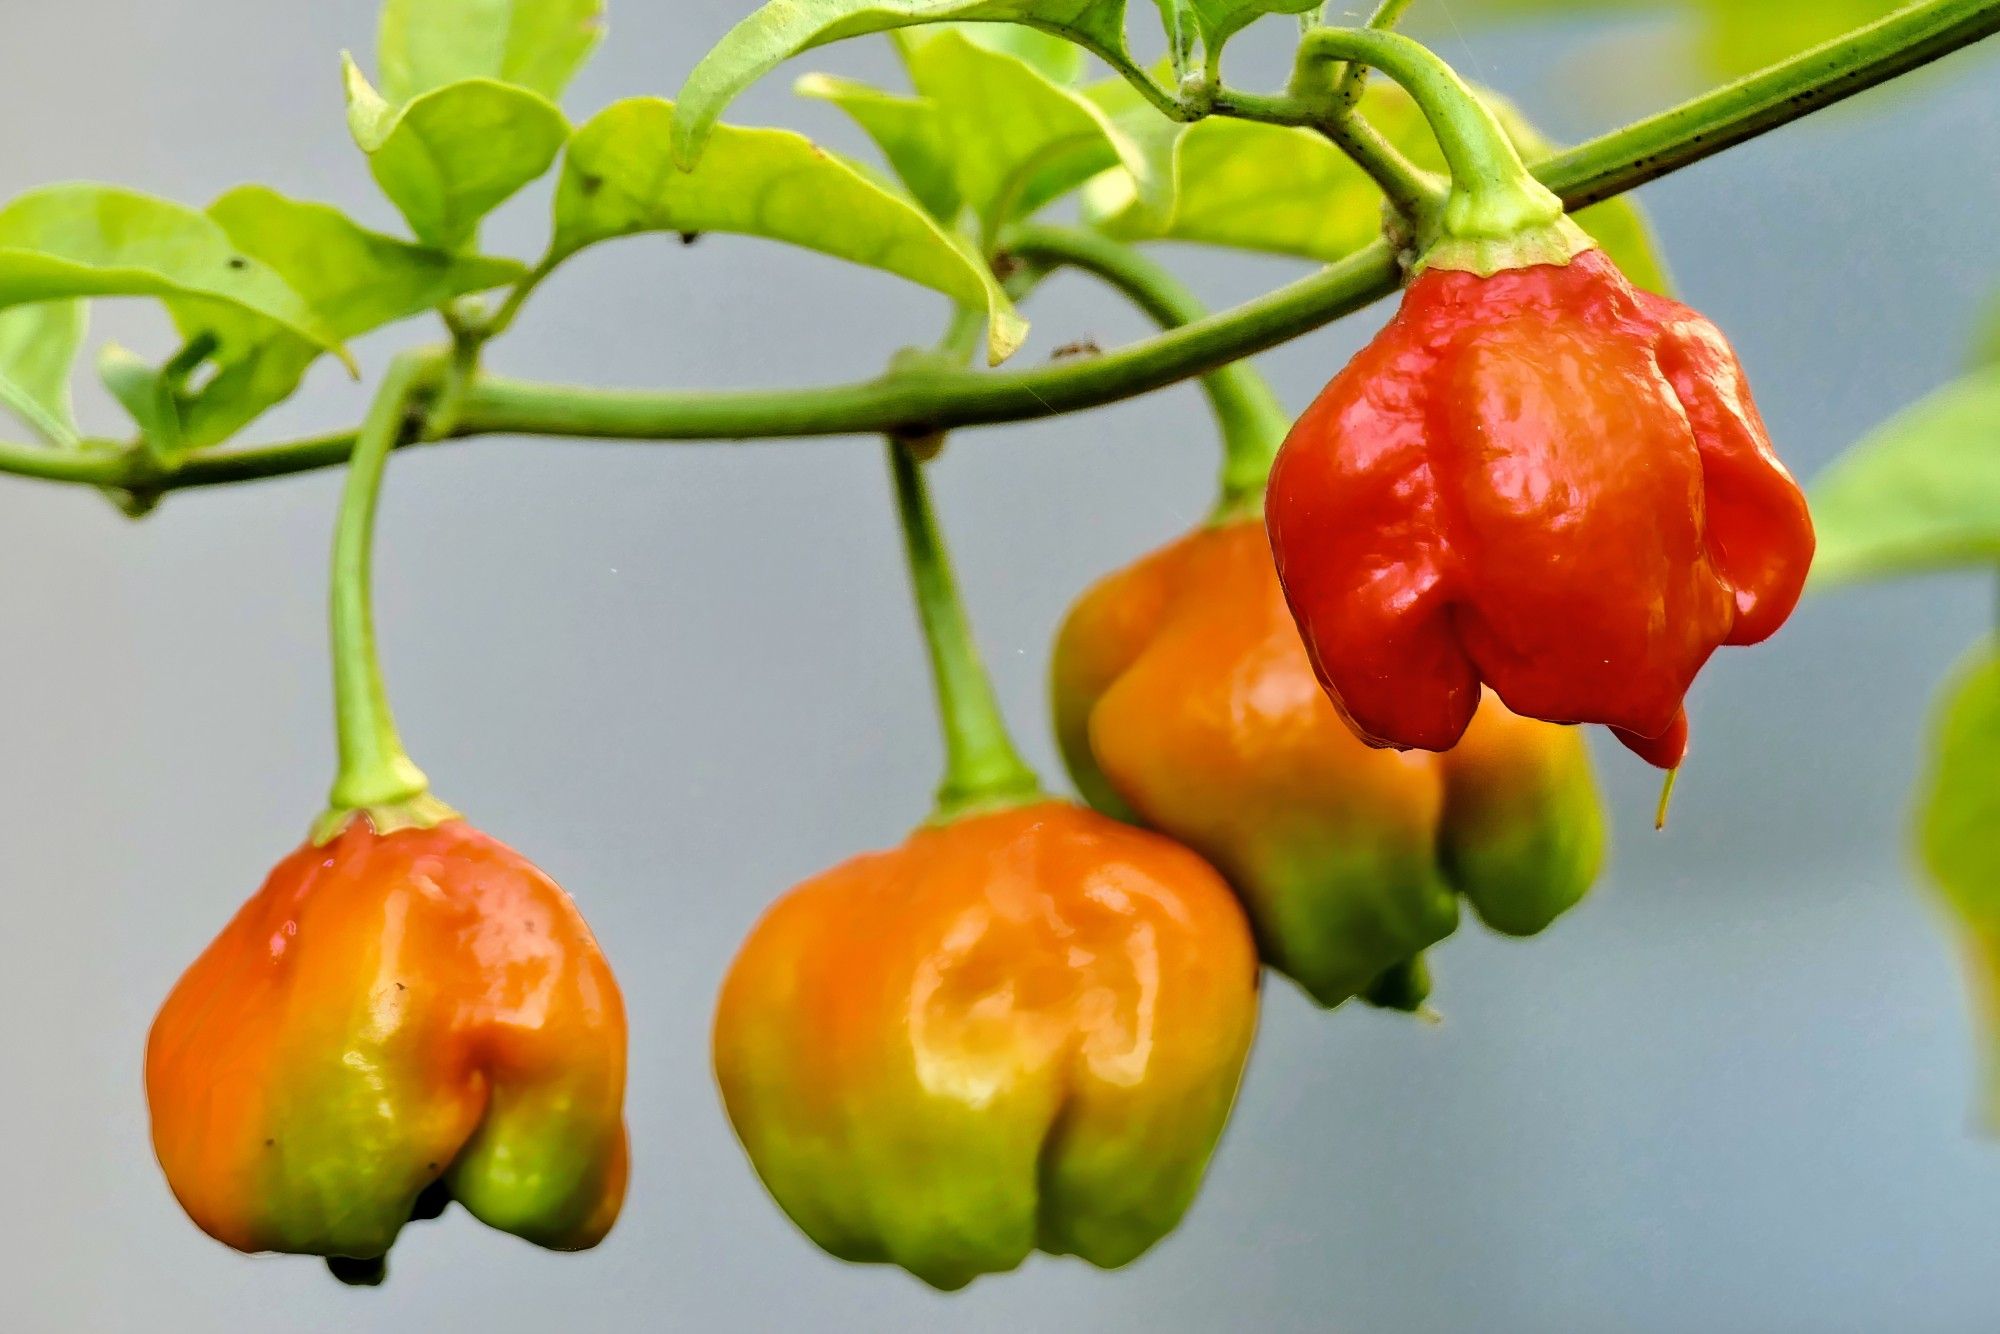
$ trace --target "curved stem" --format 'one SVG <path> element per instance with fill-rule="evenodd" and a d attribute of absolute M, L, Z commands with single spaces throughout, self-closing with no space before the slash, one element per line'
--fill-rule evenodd
<path fill-rule="evenodd" d="M 1237 361 L 1206 373 L 1201 382 L 1223 437 L 1224 461 L 1216 515 L 1218 519 L 1259 511 L 1271 465 L 1292 421 L 1266 380 L 1246 362 Z M 1165 328 L 1181 327 L 1207 317 L 1209 312 L 1173 273 L 1135 249 L 1084 229 L 1028 224 L 1009 234 L 1008 252 L 1033 262 L 1068 265 L 1089 272 L 1116 288 Z"/>
<path fill-rule="evenodd" d="M 368 813 L 380 833 L 415 824 L 435 824 L 450 813 L 429 796 L 428 779 L 409 757 L 398 734 L 379 669 L 372 608 L 372 546 L 379 496 L 389 453 L 407 430 L 410 403 L 432 370 L 432 358 L 406 352 L 392 363 L 356 441 L 340 508 L 331 563 L 330 612 L 339 765 L 328 808 L 314 831 L 319 842 L 335 835 L 356 812 Z"/>
<path fill-rule="evenodd" d="M 1386 30 L 1323 28 L 1305 34 L 1299 49 L 1292 94 L 1310 104 L 1323 98 L 1337 111 L 1343 106 L 1344 72 L 1356 61 L 1376 69 L 1402 86 L 1416 103 L 1434 132 L 1452 177 L 1452 189 L 1437 223 L 1444 236 L 1467 240 L 1504 239 L 1561 220 L 1562 202 L 1530 174 L 1501 124 L 1449 65 L 1417 41 Z"/>
<path fill-rule="evenodd" d="M 469 390 L 457 437 L 500 434 L 671 441 L 869 435 L 1017 421 L 1114 403 L 1211 370 L 1324 325 L 1395 291 L 1401 275 L 1388 248 L 1378 243 L 1319 273 L 1235 309 L 1085 363 L 990 375 L 957 372 L 906 376 L 821 388 L 730 393 L 605 390 L 482 378 Z M 1611 198 L 1911 71 L 2000 31 L 2000 0 L 1927 0 L 1765 70 L 1536 163 L 1535 174 L 1573 210 Z M 142 477 L 138 465 L 105 442 L 89 442 L 75 453 L 0 443 L 0 472 L 93 486 L 118 487 L 140 482 L 162 491 L 286 475 L 340 464 L 353 449 L 353 433 L 337 433 L 289 443 L 205 451 L 182 457 L 161 477 Z M 1302 108 L 1289 124 L 1312 123 Z"/>
<path fill-rule="evenodd" d="M 1040 782 L 1013 745 L 988 676 L 980 660 L 928 490 L 922 464 L 908 444 L 890 438 L 887 448 L 908 566 L 931 665 L 947 761 L 931 822 L 943 824 L 970 814 L 1033 801 L 1041 796 Z"/>
<path fill-rule="evenodd" d="M 1341 102 L 1350 107 L 1357 104 L 1364 92 L 1371 68 L 1364 63 L 1352 62 L 1344 70 L 1336 87 L 1336 95 Z M 1398 24 L 1406 11 L 1414 4 L 1414 0 L 1382 0 L 1364 26 L 1372 30 L 1391 30 Z"/>

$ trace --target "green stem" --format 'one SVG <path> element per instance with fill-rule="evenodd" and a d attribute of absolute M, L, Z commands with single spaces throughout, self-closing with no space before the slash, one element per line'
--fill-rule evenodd
<path fill-rule="evenodd" d="M 1351 62 L 1343 71 L 1336 87 L 1336 95 L 1341 102 L 1350 107 L 1357 105 L 1365 90 L 1371 68 L 1364 63 Z M 1364 26 L 1372 30 L 1391 30 L 1399 23 L 1403 15 L 1413 4 L 1415 0 L 1382 0 Z"/>
<path fill-rule="evenodd" d="M 1290 429 L 1291 419 L 1265 379 L 1246 362 L 1238 361 L 1206 373 L 1201 382 L 1222 435 L 1224 458 L 1216 517 L 1218 521 L 1261 511 L 1264 489 L 1275 454 Z M 1030 224 L 1016 229 L 1008 238 L 1007 251 L 1030 262 L 1067 265 L 1092 273 L 1123 293 L 1164 328 L 1176 328 L 1204 319 L 1210 313 L 1172 272 L 1135 249 L 1084 229 Z"/>
<path fill-rule="evenodd" d="M 496 434 L 647 440 L 719 440 L 907 433 L 1039 418 L 1132 398 L 1280 344 L 1395 292 L 1401 276 L 1390 250 L 1378 242 L 1340 263 L 1245 305 L 1090 361 L 1001 374 L 936 373 L 817 388 L 732 393 L 621 391 L 480 378 L 469 390 L 457 437 Z M 2000 32 L 2000 0 L 1927 0 L 1768 69 L 1535 164 L 1535 175 L 1573 210 L 1611 198 L 1880 84 Z M 339 465 L 354 447 L 353 433 L 337 433 L 284 444 L 201 451 L 177 460 L 165 477 L 144 477 L 141 465 L 113 442 L 91 441 L 72 453 L 0 442 L 0 471 L 47 480 L 113 488 L 140 482 L 164 490 L 239 482 Z M 1289 124 L 1312 123 L 1303 108 Z"/>
<path fill-rule="evenodd" d="M 314 829 L 317 842 L 332 838 L 358 812 L 367 814 L 379 832 L 437 823 L 451 812 L 429 795 L 428 779 L 409 757 L 398 734 L 379 669 L 372 608 L 372 544 L 379 497 L 389 454 L 407 430 L 411 401 L 435 371 L 435 357 L 407 352 L 394 360 L 366 417 L 353 452 L 336 528 L 331 567 L 330 614 L 339 766 L 328 809 Z"/>
<path fill-rule="evenodd" d="M 1370 66 L 1402 85 L 1430 123 L 1450 172 L 1452 189 L 1435 224 L 1444 237 L 1467 241 L 1506 240 L 1562 220 L 1562 201 L 1529 172 L 1499 121 L 1449 65 L 1420 43 L 1387 30 L 1322 28 L 1304 35 L 1298 54 L 1292 94 L 1309 105 L 1323 97 L 1335 113 L 1352 105 L 1344 101 L 1345 72 L 1354 62 Z"/>
<path fill-rule="evenodd" d="M 1012 744 L 990 680 L 980 660 L 928 490 L 922 464 L 907 444 L 890 438 L 887 448 L 908 565 L 931 665 L 946 755 L 945 769 L 931 821 L 944 824 L 964 816 L 1034 801 L 1042 796 L 1039 780 Z"/>

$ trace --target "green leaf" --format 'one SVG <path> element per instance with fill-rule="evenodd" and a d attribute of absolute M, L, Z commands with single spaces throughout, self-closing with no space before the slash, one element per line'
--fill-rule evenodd
<path fill-rule="evenodd" d="M 2000 367 L 2000 293 L 1989 299 L 1977 322 L 1969 364 L 1974 368 L 1989 367 Z"/>
<path fill-rule="evenodd" d="M 956 174 L 959 194 L 975 213 L 982 239 L 990 246 L 1004 223 L 1029 216 L 1107 168 L 1122 165 L 1141 196 L 1156 197 L 1162 186 L 1140 145 L 1120 131 L 1107 114 L 1086 97 L 1054 83 L 1019 58 L 968 41 L 961 32 L 942 32 L 914 46 L 906 56 L 917 91 L 937 110 Z"/>
<path fill-rule="evenodd" d="M 378 47 L 384 97 L 401 105 L 449 84 L 475 79 L 491 79 L 529 89 L 554 102 L 603 37 L 605 0 L 385 0 L 381 13 Z"/>
<path fill-rule="evenodd" d="M 50 444 L 71 448 L 79 442 L 71 398 L 71 371 L 87 328 L 87 307 L 82 300 L 63 300 L 16 306 L 0 311 L 0 402 Z"/>
<path fill-rule="evenodd" d="M 178 452 L 183 446 L 180 420 L 169 375 L 116 343 L 107 343 L 100 351 L 97 364 L 100 378 L 112 396 L 134 420 L 149 443 L 163 453 Z"/>
<path fill-rule="evenodd" d="M 809 74 L 795 84 L 796 93 L 832 103 L 849 115 L 876 144 L 897 176 L 929 213 L 949 225 L 962 208 L 950 146 L 936 105 L 925 98 L 898 96 L 857 82 L 822 74 Z"/>
<path fill-rule="evenodd" d="M 292 199 L 264 187 L 247 185 L 223 195 L 208 210 L 239 250 L 271 268 L 301 293 L 339 336 L 350 339 L 439 306 L 459 296 L 512 284 L 526 273 L 516 261 L 455 254 L 411 244 L 368 231 L 331 206 Z M 270 407 L 290 397 L 319 353 L 316 347 L 269 320 L 208 301 L 170 302 L 177 325 L 191 344 L 205 337 L 212 341 L 213 379 L 181 403 L 186 445 L 199 448 L 227 438 Z"/>
<path fill-rule="evenodd" d="M 1813 582 L 1824 587 L 1964 565 L 1984 565 L 2000 560 L 2000 370 L 1987 369 L 1944 387 L 1883 425 L 1837 460 L 1813 487 L 1813 507 L 1819 543 Z"/>
<path fill-rule="evenodd" d="M 612 105 L 576 131 L 556 193 L 554 254 L 558 259 L 601 240 L 648 231 L 734 233 L 772 238 L 898 274 L 989 314 L 989 358 L 996 364 L 1018 348 L 1026 329 L 987 266 L 914 203 L 794 132 L 717 126 L 711 150 L 693 171 L 680 171 L 671 159 L 668 132 L 675 116 L 672 102 L 640 97 Z"/>
<path fill-rule="evenodd" d="M 1172 167 L 1154 169 L 1169 182 L 1170 204 L 1162 210 L 1137 199 L 1132 183 L 1114 172 L 1093 182 L 1086 196 L 1086 210 L 1106 233 L 1127 241 L 1172 240 L 1203 243 L 1335 262 L 1380 236 L 1382 196 L 1371 180 L 1337 147 L 1316 132 L 1215 117 L 1187 126 L 1170 126 L 1153 151 L 1171 155 Z M 1670 284 L 1643 216 L 1635 203 L 1621 197 L 1581 211 L 1576 217 L 1637 285 L 1663 293 Z M 1420 167 L 1442 172 L 1443 158 L 1418 108 L 1400 88 L 1378 80 L 1368 91 L 1360 107 L 1366 118 Z M 1545 155 L 1552 147 L 1505 99 L 1482 91 L 1524 154 L 1531 159 Z M 1108 85 L 1091 91 L 1098 100 L 1120 108 L 1121 126 L 1165 121 Z"/>
<path fill-rule="evenodd" d="M 1079 44 L 1122 71 L 1133 69 L 1124 34 L 1126 0 L 770 0 L 727 33 L 690 74 L 680 94 L 681 113 L 673 129 L 674 158 L 683 165 L 692 165 L 727 105 L 766 72 L 803 51 L 843 39 L 918 25 L 954 21 L 1015 22 Z"/>
<path fill-rule="evenodd" d="M 339 337 L 293 288 L 270 268 L 240 251 L 220 225 L 204 214 L 164 200 L 109 186 L 64 184 L 29 192 L 0 210 L 0 308 L 78 297 L 101 296 L 205 298 L 262 316 L 339 355 L 353 368 Z"/>
<path fill-rule="evenodd" d="M 977 44 L 1022 60 L 1050 80 L 1063 85 L 1075 84 L 1085 70 L 1085 52 L 1081 46 L 1048 32 L 1014 23 L 993 23 L 989 22 L 940 25 L 901 29 L 891 36 L 907 39 L 923 33 L 955 31 Z"/>
<path fill-rule="evenodd" d="M 1990 641 L 1976 650 L 1946 689 L 1934 738 L 1929 775 L 1920 801 L 1917 826 L 1920 857 L 1957 924 L 1973 993 L 1980 1003 L 1988 1069 L 1983 1111 L 1989 1126 L 2000 1127 L 2000 647 Z"/>
<path fill-rule="evenodd" d="M 463 80 L 429 91 L 400 107 L 383 100 L 349 57 L 344 57 L 350 130 L 358 146 L 369 156 L 372 175 L 424 243 L 455 250 L 471 243 L 485 215 L 549 169 L 568 138 L 569 127 L 560 110 L 540 93 L 487 79 Z"/>

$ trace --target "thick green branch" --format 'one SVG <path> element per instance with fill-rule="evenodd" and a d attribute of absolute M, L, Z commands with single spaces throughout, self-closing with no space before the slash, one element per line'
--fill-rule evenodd
<path fill-rule="evenodd" d="M 1335 265 L 1258 300 L 1090 361 L 1009 373 L 925 372 L 825 388 L 747 392 L 610 391 L 482 378 L 469 389 L 457 434 L 518 434 L 650 440 L 703 440 L 901 434 L 1021 420 L 1095 407 L 1147 393 L 1297 337 L 1394 292 L 1401 274 L 1387 245 L 1377 243 Z M 1610 198 L 1877 85 L 2000 31 L 2000 0 L 1928 0 L 1771 68 L 1540 162 L 1534 173 L 1573 209 Z M 211 451 L 183 459 L 158 485 L 168 490 L 304 471 L 340 463 L 351 446 L 351 436 L 335 436 L 241 451 Z M 125 486 L 143 479 L 138 461 L 97 452 L 66 453 L 0 446 L 0 471 L 99 486 Z"/>

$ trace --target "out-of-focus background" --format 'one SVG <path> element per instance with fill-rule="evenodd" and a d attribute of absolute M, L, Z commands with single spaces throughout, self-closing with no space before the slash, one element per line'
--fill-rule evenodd
<path fill-rule="evenodd" d="M 937 752 L 879 452 L 869 441 L 669 447 L 486 440 L 399 459 L 385 506 L 379 602 L 386 663 L 408 739 L 447 797 L 570 886 L 619 969 L 633 1022 L 634 1188 L 620 1228 L 593 1254 L 555 1257 L 453 1214 L 406 1231 L 383 1290 L 344 1290 L 312 1260 L 236 1256 L 185 1221 L 151 1160 L 139 1068 L 145 1031 L 165 990 L 317 812 L 332 768 L 321 593 L 337 474 L 175 496 L 137 527 L 93 494 L 0 478 L 0 760 L 6 961 L 0 968 L 0 1326 L 12 1331 L 747 1330 L 1884 1331 L 1983 1331 L 2000 1327 L 2000 1147 L 1972 1134 L 1973 1045 L 1951 952 L 1907 865 L 1906 810 L 1930 690 L 1992 618 L 1991 581 L 1941 579 L 1813 600 L 1770 647 L 1720 655 L 1695 694 L 1696 751 L 1667 834 L 1651 831 L 1654 773 L 1599 744 L 1616 830 L 1615 867 L 1592 902 L 1539 941 L 1504 943 L 1471 926 L 1439 952 L 1441 1028 L 1352 1008 L 1328 1016 L 1275 983 L 1239 1111 L 1185 1227 L 1121 1274 L 1043 1258 L 945 1299 L 895 1270 L 847 1268 L 817 1253 L 766 1198 L 732 1139 L 707 1073 L 707 1028 L 717 981 L 750 922 L 783 887 L 855 851 L 894 842 L 926 807 Z M 1982 296 L 1999 280 L 2000 109 L 1994 53 L 1974 53 L 1645 189 L 1683 295 L 1732 333 L 1788 460 L 1808 477 L 1866 428 L 1955 372 Z M 343 130 L 337 52 L 373 50 L 370 2 L 10 0 L 0 17 L 0 193 L 87 176 L 198 202 L 252 178 L 399 230 Z M 492 356 L 499 371 L 612 385 L 753 386 L 863 377 L 940 324 L 940 301 L 890 278 L 763 242 L 653 239 L 605 245 L 566 267 Z M 1082 416 L 961 436 L 937 472 L 940 498 L 999 687 L 1033 757 L 1055 776 L 1042 690 L 1050 631 L 1078 589 L 1198 520 L 1211 488 L 1213 436 L 1193 388 Z M 1511 94 L 1555 136 L 1578 139 L 1669 97 L 1685 44 L 1641 5 L 1612 20 L 1453 25 L 1476 0 L 1432 0 L 1431 37 L 1468 74 Z M 573 115 L 629 93 L 667 93 L 748 0 L 613 1 L 613 35 L 570 93 Z M 1109 344 L 1143 332 L 1116 300 L 1071 277 L 1037 297 L 1031 358 L 1084 335 Z M 1298 408 L 1384 317 L 1379 307 L 1261 361 Z M 1218 304 L 1267 290 L 1299 266 L 1189 249 L 1171 259 Z M 356 420 L 366 393 L 325 364 L 258 439 Z M 732 113 L 862 147 L 829 109 L 793 99 L 781 74 Z M 1275 19 L 1231 49 L 1237 83 L 1278 82 L 1290 25 Z M 546 186 L 495 221 L 488 248 L 529 256 L 541 242 Z M 138 304 L 101 309 L 97 331 L 160 355 L 166 326 Z M 824 50 L 797 66 L 893 78 L 883 42 Z M 83 395 L 87 427 L 126 430 L 94 387 Z M 413 329 L 362 344 L 372 372 Z"/>

